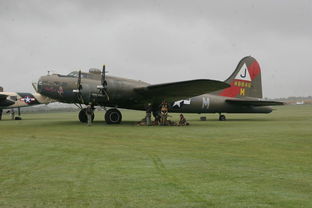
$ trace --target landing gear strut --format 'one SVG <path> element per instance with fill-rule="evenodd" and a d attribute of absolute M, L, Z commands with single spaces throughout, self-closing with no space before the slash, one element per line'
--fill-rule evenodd
<path fill-rule="evenodd" d="M 226 119 L 225 115 L 222 115 L 220 112 L 219 115 L 219 121 L 225 121 Z"/>
<path fill-rule="evenodd" d="M 19 107 L 18 110 L 18 116 L 14 118 L 16 119 L 14 120 L 22 120 L 21 116 L 21 112 Z"/>
<path fill-rule="evenodd" d="M 80 122 L 85 123 L 87 123 L 88 119 L 86 113 L 86 108 L 83 108 L 79 113 L 78 117 L 79 117 Z M 92 115 L 92 121 L 93 121 L 95 116 L 93 112 Z"/>
<path fill-rule="evenodd" d="M 105 116 L 105 120 L 107 124 L 120 124 L 122 119 L 122 115 L 120 111 L 117 109 L 108 109 L 110 110 L 106 111 Z"/>

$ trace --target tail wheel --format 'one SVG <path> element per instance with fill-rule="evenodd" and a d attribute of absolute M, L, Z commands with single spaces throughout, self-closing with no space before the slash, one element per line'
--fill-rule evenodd
<path fill-rule="evenodd" d="M 86 108 L 83 108 L 79 113 L 78 117 L 79 117 L 80 122 L 85 123 L 89 120 L 88 119 L 86 113 Z M 91 119 L 92 117 L 92 121 L 93 121 L 95 116 L 93 112 Z"/>
<path fill-rule="evenodd" d="M 108 110 L 105 114 L 105 120 L 107 124 L 120 124 L 122 119 L 122 115 L 120 111 L 116 109 L 112 109 Z"/>
<path fill-rule="evenodd" d="M 219 117 L 219 121 L 225 121 L 226 119 L 225 115 L 220 115 Z"/>

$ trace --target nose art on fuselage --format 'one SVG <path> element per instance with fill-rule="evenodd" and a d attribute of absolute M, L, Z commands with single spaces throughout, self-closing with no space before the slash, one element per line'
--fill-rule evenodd
<path fill-rule="evenodd" d="M 39 78 L 38 85 L 38 92 L 42 94 L 43 95 L 56 99 L 57 97 L 57 93 L 59 86 L 56 85 L 52 75 L 47 75 L 49 76 L 43 76 Z"/>

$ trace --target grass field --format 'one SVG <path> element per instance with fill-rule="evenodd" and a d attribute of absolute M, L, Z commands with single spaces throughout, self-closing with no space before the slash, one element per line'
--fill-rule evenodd
<path fill-rule="evenodd" d="M 123 111 L 123 125 L 108 126 L 102 121 L 103 113 L 97 112 L 95 124 L 90 127 L 77 121 L 77 113 L 24 114 L 22 121 L 13 121 L 6 118 L 0 122 L 0 207 L 204 207 L 312 207 L 312 105 L 284 106 L 268 115 L 227 115 L 228 121 L 224 122 L 217 121 L 217 115 L 207 115 L 208 121 L 199 121 L 199 114 L 185 114 L 191 125 L 186 127 L 139 127 L 134 124 L 144 116 L 144 112 L 130 111 Z M 176 121 L 179 115 L 173 115 Z"/>

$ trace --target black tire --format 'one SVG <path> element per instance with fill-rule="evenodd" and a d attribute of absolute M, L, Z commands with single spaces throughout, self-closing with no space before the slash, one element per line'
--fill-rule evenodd
<path fill-rule="evenodd" d="M 225 121 L 226 119 L 225 115 L 220 115 L 219 117 L 219 121 Z"/>
<path fill-rule="evenodd" d="M 122 116 L 121 112 L 117 109 L 109 109 L 105 114 L 105 120 L 107 124 L 120 124 L 122 119 Z"/>
<path fill-rule="evenodd" d="M 85 123 L 87 123 L 87 119 L 88 121 L 86 113 L 86 108 L 85 108 L 83 109 L 79 112 L 79 113 L 78 117 L 80 121 L 80 122 Z M 93 121 L 95 116 L 93 112 L 92 117 L 92 123 Z"/>

